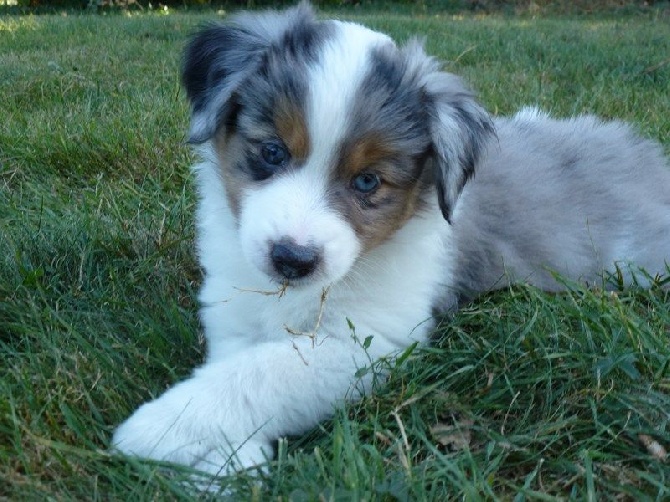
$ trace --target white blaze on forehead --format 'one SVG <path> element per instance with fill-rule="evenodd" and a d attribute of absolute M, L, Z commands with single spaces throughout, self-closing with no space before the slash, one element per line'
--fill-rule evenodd
<path fill-rule="evenodd" d="M 335 26 L 335 35 L 327 39 L 316 63 L 311 66 L 307 78 L 309 89 L 306 107 L 307 122 L 311 144 L 311 155 L 308 162 L 311 168 L 320 171 L 322 175 L 326 175 L 333 154 L 342 140 L 353 111 L 356 94 L 369 68 L 369 58 L 371 49 L 384 45 L 395 45 L 387 35 L 373 31 L 358 24 L 332 21 Z"/>

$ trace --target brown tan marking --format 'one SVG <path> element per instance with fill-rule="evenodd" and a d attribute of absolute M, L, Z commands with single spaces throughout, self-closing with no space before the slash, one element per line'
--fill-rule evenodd
<path fill-rule="evenodd" d="M 221 177 L 222 177 L 229 205 L 234 215 L 239 218 L 240 204 L 240 198 L 242 193 L 247 187 L 251 185 L 252 181 L 238 169 L 235 167 L 244 159 L 245 143 L 239 135 L 235 133 L 227 133 L 222 128 L 217 134 L 214 140 L 215 150 Z"/>
<path fill-rule="evenodd" d="M 292 158 L 299 161 L 303 161 L 309 156 L 310 150 L 310 146 L 309 135 L 302 110 L 296 105 L 286 98 L 280 98 L 277 103 L 274 110 L 273 119 L 277 134 L 289 150 Z"/>
<path fill-rule="evenodd" d="M 357 234 L 361 241 L 365 251 L 369 250 L 379 245 L 388 239 L 408 221 L 417 211 L 421 205 L 420 195 L 422 191 L 418 183 L 407 189 L 383 184 L 371 198 L 386 199 L 393 199 L 393 203 L 381 208 L 358 208 L 358 211 L 353 212 L 351 219 Z"/>
<path fill-rule="evenodd" d="M 334 203 L 351 223 L 366 252 L 390 238 L 408 220 L 420 210 L 425 202 L 426 191 L 430 189 L 430 170 L 422 160 L 415 159 L 399 151 L 392 142 L 376 135 L 369 135 L 351 144 L 345 146 L 337 168 L 337 172 L 331 192 Z M 360 194 L 350 186 L 353 178 L 364 172 L 376 173 L 381 179 L 381 184 L 375 192 L 369 195 Z"/>
<path fill-rule="evenodd" d="M 387 159 L 394 158 L 396 154 L 389 142 L 385 141 L 378 135 L 370 134 L 360 139 L 354 143 L 344 148 L 342 157 L 339 166 L 339 172 L 343 179 L 351 179 L 362 172 Z"/>

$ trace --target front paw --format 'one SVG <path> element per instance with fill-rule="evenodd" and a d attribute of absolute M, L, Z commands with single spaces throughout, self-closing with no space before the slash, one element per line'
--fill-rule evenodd
<path fill-rule="evenodd" d="M 160 398 L 143 405 L 115 430 L 112 440 L 113 449 L 124 454 L 185 465 L 213 475 L 223 475 L 264 463 L 272 454 L 272 447 L 269 441 L 253 436 L 245 438 L 228 438 L 225 433 L 225 425 L 208 416 L 206 410 L 198 410 L 190 403 L 178 405 L 169 392 Z"/>

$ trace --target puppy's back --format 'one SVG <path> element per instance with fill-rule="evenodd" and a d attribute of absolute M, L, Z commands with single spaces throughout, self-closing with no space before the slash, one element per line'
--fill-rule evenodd
<path fill-rule="evenodd" d="M 570 279 L 601 285 L 604 270 L 613 274 L 619 266 L 627 283 L 641 267 L 652 275 L 666 272 L 665 260 L 670 250 L 670 168 L 659 143 L 642 138 L 627 124 L 620 122 L 604 122 L 590 115 L 558 121 L 535 109 L 524 109 L 513 118 L 496 120 L 497 140 L 491 140 L 486 157 L 465 190 L 454 218 L 454 230 L 458 249 L 456 272 L 457 287 L 464 297 L 519 281 L 527 282 L 548 290 L 560 289 L 551 272 L 556 272 Z"/>

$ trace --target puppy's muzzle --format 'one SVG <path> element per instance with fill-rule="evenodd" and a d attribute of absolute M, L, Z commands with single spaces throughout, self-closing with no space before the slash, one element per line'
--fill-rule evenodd
<path fill-rule="evenodd" d="M 271 245 L 270 256 L 274 270 L 281 276 L 286 279 L 290 280 L 303 278 L 313 273 L 316 269 L 320 259 L 320 250 L 314 246 L 302 246 L 289 239 L 283 239 Z"/>

